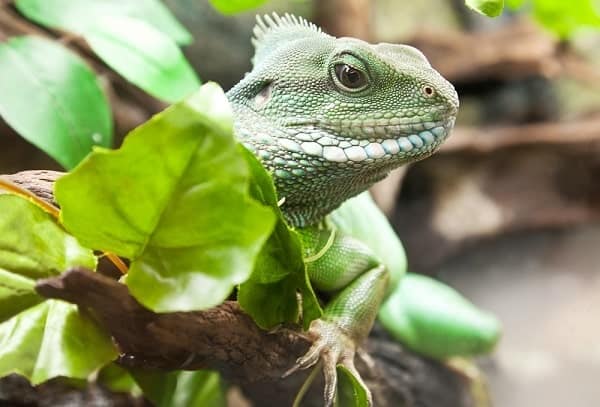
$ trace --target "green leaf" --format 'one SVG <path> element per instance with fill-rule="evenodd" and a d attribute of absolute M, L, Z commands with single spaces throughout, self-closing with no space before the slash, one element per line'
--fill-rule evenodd
<path fill-rule="evenodd" d="M 37 294 L 34 289 L 35 284 L 34 280 L 0 269 L 0 323 L 24 310 L 33 306 L 44 300 Z"/>
<path fill-rule="evenodd" d="M 49 300 L 31 308 L 0 324 L 0 377 L 12 373 L 18 373 L 26 377 L 35 385 L 54 377 L 61 376 L 85 379 L 92 373 L 115 358 L 118 354 L 109 336 L 97 327 L 93 321 L 80 313 L 75 305 L 53 300 Z"/>
<path fill-rule="evenodd" d="M 39 207 L 28 200 L 16 195 L 0 194 L 0 268 L 14 274 L 12 282 L 22 288 L 28 287 L 30 283 L 23 279 L 19 279 L 17 275 L 35 279 L 55 276 L 75 266 L 82 266 L 94 270 L 96 266 L 96 259 L 92 251 L 81 246 L 74 237 L 68 234 L 57 224 L 53 218 Z"/>
<path fill-rule="evenodd" d="M 490 352 L 500 337 L 500 324 L 493 316 L 478 309 L 453 289 L 429 277 L 408 273 L 401 281 L 398 287 L 388 298 L 379 311 L 379 320 L 395 338 L 418 353 L 432 357 L 442 359 L 452 356 L 468 356 Z"/>
<path fill-rule="evenodd" d="M 134 378 L 142 389 L 146 397 L 150 400 L 158 407 L 177 407 L 181 406 L 192 407 L 202 407 L 206 406 L 223 407 L 227 406 L 226 398 L 223 384 L 218 373 L 210 371 L 179 371 L 167 373 L 136 370 L 133 373 Z"/>
<path fill-rule="evenodd" d="M 87 246 L 117 254 L 132 260 L 126 282 L 131 292 L 141 303 L 155 311 L 178 311 L 204 309 L 221 303 L 230 293 L 233 287 L 245 281 L 252 271 L 256 257 L 272 230 L 275 220 L 272 210 L 251 200 L 248 195 L 249 174 L 246 162 L 240 154 L 233 136 L 232 115 L 227 99 L 217 84 L 209 83 L 186 101 L 172 106 L 129 134 L 120 149 L 115 151 L 97 150 L 76 169 L 55 183 L 55 196 L 62 208 L 61 219 L 66 229 Z"/>
<path fill-rule="evenodd" d="M 93 145 L 109 146 L 112 141 L 112 118 L 107 99 L 103 93 L 94 74 L 79 57 L 60 45 L 37 37 L 14 37 L 7 42 L 0 45 L 0 116 L 23 137 L 51 156 L 66 168 L 71 168 L 83 159 L 91 150 Z"/>
<path fill-rule="evenodd" d="M 561 1 L 557 1 L 544 0 L 534 2 L 533 12 L 535 19 L 541 24 L 559 37 L 563 38 L 567 38 L 579 30 L 592 27 L 596 28 L 600 27 L 600 13 L 597 2 L 593 0 L 572 0 L 567 2 Z"/>
<path fill-rule="evenodd" d="M 96 381 L 113 392 L 129 393 L 135 396 L 141 395 L 142 391 L 139 387 L 129 371 L 120 366 L 116 363 L 113 362 L 103 367 L 97 375 Z"/>
<path fill-rule="evenodd" d="M 146 22 L 170 37 L 179 44 L 188 44 L 192 42 L 192 36 L 176 19 L 162 2 L 158 0 L 66 0 L 17 0 L 15 4 L 18 10 L 29 19 L 47 27 L 63 29 L 79 33 L 84 33 L 88 26 L 96 24 L 99 18 L 106 16 L 120 16 L 134 18 Z"/>
<path fill-rule="evenodd" d="M 542 26 L 560 38 L 565 39 L 570 37 L 582 30 L 592 28 L 596 29 L 600 28 L 600 13 L 597 0 L 572 0 L 567 2 L 554 0 L 538 0 L 534 1 L 518 0 L 506 0 L 506 6 L 511 9 L 515 10 L 521 8 L 527 13 L 532 15 Z"/>
<path fill-rule="evenodd" d="M 512 9 L 516 9 L 520 7 L 524 4 L 526 0 L 505 0 L 505 6 L 508 8 Z"/>
<path fill-rule="evenodd" d="M 337 368 L 338 377 L 339 381 L 338 386 L 337 400 L 336 405 L 342 407 L 365 407 L 369 406 L 368 395 L 366 390 L 349 370 L 342 365 L 338 365 Z"/>
<path fill-rule="evenodd" d="M 209 0 L 215 9 L 224 14 L 233 14 L 255 8 L 265 3 L 268 0 Z"/>
<path fill-rule="evenodd" d="M 273 231 L 257 258 L 255 268 L 249 280 L 242 284 L 239 289 L 238 298 L 240 305 L 255 321 L 261 327 L 267 329 L 283 322 L 297 322 L 299 314 L 299 307 L 297 297 L 299 291 L 302 296 L 302 306 L 303 324 L 307 328 L 311 321 L 321 316 L 322 311 L 309 281 L 304 265 L 300 240 L 296 233 L 288 227 L 278 206 L 276 192 L 271 178 L 253 154 L 241 147 L 250 168 L 252 179 L 250 193 L 256 200 L 272 207 L 277 216 L 277 222 Z"/>
<path fill-rule="evenodd" d="M 128 80 L 152 95 L 168 102 L 177 102 L 197 90 L 200 82 L 176 43 L 191 43 L 191 36 L 174 18 L 163 4 L 155 0 L 110 0 L 106 1 L 88 0 L 71 1 L 67 0 L 19 0 L 16 4 L 20 11 L 29 18 L 41 24 L 55 28 L 60 28 L 76 32 L 83 36 L 97 55 L 108 65 Z"/>
<path fill-rule="evenodd" d="M 466 5 L 473 10 L 481 14 L 485 15 L 489 17 L 496 17 L 500 15 L 504 7 L 504 0 L 465 0 Z"/>
<path fill-rule="evenodd" d="M 84 28 L 82 32 L 86 40 L 97 55 L 112 68 L 128 80 L 152 95 L 167 102 L 178 102 L 198 89 L 200 83 L 194 71 L 175 42 L 165 34 L 144 21 L 128 17 L 116 16 L 103 16 Z"/>
<path fill-rule="evenodd" d="M 238 296 L 238 301 L 243 310 L 251 316 L 258 326 L 264 329 L 269 329 L 283 322 L 297 322 L 299 317 L 299 306 L 297 296 L 297 290 L 298 282 L 291 278 L 286 278 L 279 281 L 263 284 L 258 283 L 251 278 L 239 287 Z"/>
<path fill-rule="evenodd" d="M 92 372 L 117 356 L 110 337 L 99 329 L 93 322 L 79 313 L 76 306 L 57 301 L 45 301 L 34 291 L 35 279 L 57 275 L 73 266 L 83 266 L 93 269 L 96 265 L 96 259 L 91 250 L 81 247 L 77 241 L 58 226 L 53 218 L 32 202 L 17 195 L 1 194 L 0 202 L 0 323 L 0 377 L 14 372 L 24 375 L 35 384 L 57 376 L 67 376 L 77 378 L 85 378 Z"/>

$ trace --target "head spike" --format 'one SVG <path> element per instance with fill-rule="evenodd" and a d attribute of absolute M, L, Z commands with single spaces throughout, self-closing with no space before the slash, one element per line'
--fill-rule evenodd
<path fill-rule="evenodd" d="M 272 12 L 273 14 L 257 15 L 256 20 L 256 24 L 253 30 L 253 37 L 251 41 L 255 48 L 256 52 L 252 62 L 255 64 L 281 44 L 288 41 L 313 35 L 329 36 L 323 32 L 319 27 L 303 18 L 287 13 L 282 16 Z"/>

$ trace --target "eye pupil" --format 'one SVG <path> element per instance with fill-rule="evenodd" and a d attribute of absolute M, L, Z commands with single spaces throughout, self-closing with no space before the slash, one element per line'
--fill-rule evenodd
<path fill-rule="evenodd" d="M 361 77 L 360 73 L 352 68 L 346 68 L 345 71 L 345 75 L 346 75 L 349 82 L 354 83 L 359 82 Z"/>
<path fill-rule="evenodd" d="M 339 64 L 335 66 L 335 71 L 337 78 L 341 83 L 341 84 L 350 89 L 357 89 L 363 87 L 367 83 L 365 74 L 359 70 L 345 64 Z"/>

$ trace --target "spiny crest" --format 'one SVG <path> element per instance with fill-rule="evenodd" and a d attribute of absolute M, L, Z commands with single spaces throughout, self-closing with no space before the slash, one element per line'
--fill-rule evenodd
<path fill-rule="evenodd" d="M 313 23 L 303 18 L 287 13 L 283 16 L 273 13 L 270 15 L 256 16 L 257 23 L 253 30 L 254 35 L 251 41 L 254 46 L 256 51 L 253 61 L 254 65 L 264 56 L 283 42 L 305 36 L 314 34 L 325 35 L 319 27 Z"/>
<path fill-rule="evenodd" d="M 288 13 L 281 17 L 276 13 L 272 13 L 272 15 L 256 16 L 257 23 L 253 30 L 254 36 L 252 39 L 252 44 L 256 47 L 270 34 L 275 33 L 283 29 L 287 29 L 295 27 L 298 28 L 306 28 L 320 33 L 322 30 L 318 26 L 302 17 L 298 17 Z"/>

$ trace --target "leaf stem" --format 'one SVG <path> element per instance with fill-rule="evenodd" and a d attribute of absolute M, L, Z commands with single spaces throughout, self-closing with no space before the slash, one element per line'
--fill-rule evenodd
<path fill-rule="evenodd" d="M 21 187 L 7 179 L 0 176 L 0 188 L 29 200 L 35 203 L 52 216 L 58 221 L 60 212 L 59 208 L 52 204 L 42 199 L 30 191 Z M 122 274 L 127 274 L 128 268 L 121 258 L 114 254 L 107 252 L 103 252 L 104 254 Z"/>
<path fill-rule="evenodd" d="M 103 252 L 104 254 L 113 264 L 122 274 L 126 274 L 128 271 L 128 267 L 126 263 L 119 257 L 113 253 L 107 252 Z"/>
<path fill-rule="evenodd" d="M 4 178 L 0 176 L 0 188 L 4 189 L 16 195 L 18 195 L 24 198 L 32 201 L 39 206 L 44 210 L 55 218 L 58 219 L 60 211 L 57 207 L 46 201 L 40 198 L 28 190 L 23 188 Z"/>
<path fill-rule="evenodd" d="M 300 404 L 304 396 L 310 387 L 310 386 L 314 381 L 321 368 L 322 363 L 320 361 L 313 369 L 302 385 L 295 397 L 293 402 L 292 407 L 300 407 Z"/>

